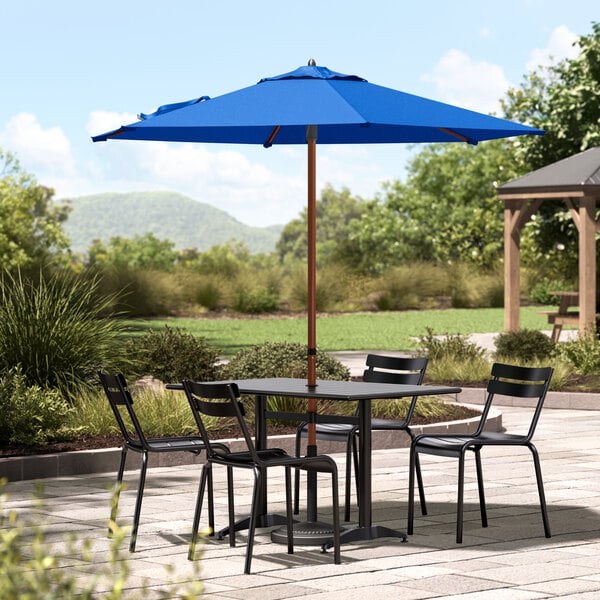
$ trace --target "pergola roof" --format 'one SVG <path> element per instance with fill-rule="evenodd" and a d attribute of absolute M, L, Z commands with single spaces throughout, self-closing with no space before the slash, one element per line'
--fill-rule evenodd
<path fill-rule="evenodd" d="M 600 191 L 600 147 L 594 147 L 583 152 L 548 165 L 507 183 L 497 188 L 500 198 L 510 194 L 529 193 L 544 193 L 544 195 L 554 195 L 559 198 L 567 191 L 577 191 L 594 194 Z"/>

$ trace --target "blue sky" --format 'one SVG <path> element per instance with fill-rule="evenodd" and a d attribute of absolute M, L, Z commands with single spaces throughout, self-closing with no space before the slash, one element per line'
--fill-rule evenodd
<path fill-rule="evenodd" d="M 2 0 L 0 7 L 0 147 L 16 154 L 25 170 L 36 175 L 39 182 L 54 187 L 57 199 L 104 191 L 174 190 L 224 209 L 243 223 L 260 226 L 286 222 L 298 215 L 306 203 L 306 152 L 304 147 L 255 148 L 240 146 L 133 142 L 91 143 L 90 136 L 135 120 L 136 113 L 153 111 L 158 105 L 207 95 L 211 97 L 256 83 L 260 78 L 290 71 L 312 58 L 333 70 L 358 75 L 374 83 L 484 112 L 498 111 L 498 101 L 510 86 L 519 86 L 526 72 L 551 60 L 574 56 L 573 40 L 591 32 L 591 22 L 599 18 L 597 0 L 509 0 L 490 2 L 483 0 L 369 0 L 236 1 L 174 0 L 170 3 L 132 0 L 92 2 L 60 0 Z M 380 191 L 382 181 L 403 177 L 406 160 L 415 149 L 400 145 L 318 147 L 317 179 L 320 188 L 327 183 L 367 198 Z"/>

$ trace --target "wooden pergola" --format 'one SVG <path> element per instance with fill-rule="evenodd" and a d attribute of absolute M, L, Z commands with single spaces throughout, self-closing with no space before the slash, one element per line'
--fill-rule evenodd
<path fill-rule="evenodd" d="M 498 198 L 504 200 L 504 208 L 505 308 L 505 331 L 518 331 L 520 327 L 520 233 L 522 228 L 545 200 L 556 199 L 564 200 L 578 230 L 579 238 L 579 332 L 583 333 L 595 327 L 596 311 L 596 234 L 599 229 L 596 213 L 597 202 L 600 198 L 600 147 L 595 147 L 532 172 L 498 188 Z"/>

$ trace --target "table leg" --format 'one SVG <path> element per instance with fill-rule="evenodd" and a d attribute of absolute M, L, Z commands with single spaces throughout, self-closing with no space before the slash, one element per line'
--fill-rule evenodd
<path fill-rule="evenodd" d="M 407 542 L 407 536 L 404 532 L 381 526 L 372 526 L 372 447 L 371 424 L 371 400 L 360 400 L 359 405 L 359 436 L 360 440 L 359 451 L 359 520 L 358 527 L 347 529 L 341 533 L 340 543 L 348 543 L 358 541 L 367 541 L 385 537 L 400 537 L 403 542 Z M 333 540 L 329 539 L 322 546 L 323 553 L 333 546 Z"/>

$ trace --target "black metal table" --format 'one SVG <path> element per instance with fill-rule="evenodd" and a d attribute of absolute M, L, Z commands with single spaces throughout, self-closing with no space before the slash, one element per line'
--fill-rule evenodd
<path fill-rule="evenodd" d="M 358 526 L 344 530 L 341 535 L 341 542 L 370 540 L 382 537 L 400 537 L 406 540 L 406 535 L 402 532 L 381 526 L 373 526 L 372 521 L 371 459 L 371 400 L 390 399 L 404 397 L 451 394 L 459 393 L 462 388 L 441 386 L 389 384 L 347 381 L 317 380 L 317 385 L 309 387 L 305 379 L 279 378 L 236 380 L 241 394 L 254 395 L 256 399 L 256 448 L 265 448 L 267 444 L 267 418 L 293 417 L 295 414 L 267 411 L 267 396 L 279 396 L 342 401 L 358 401 L 358 415 L 357 420 L 360 432 L 359 443 L 359 511 Z M 257 521 L 258 526 L 270 526 L 284 523 L 284 518 L 267 514 L 266 478 L 262 478 L 266 481 L 260 494 L 261 509 Z M 308 518 L 316 518 L 316 478 L 308 480 L 308 500 Z M 335 416 L 315 415 L 317 421 L 336 421 Z M 248 527 L 242 522 L 236 525 L 236 530 Z M 337 417 L 347 423 L 353 417 Z M 296 415 L 298 419 L 305 420 L 307 415 Z M 324 542 L 323 548 L 331 547 L 330 542 Z M 225 529 L 219 535 L 225 535 Z"/>

